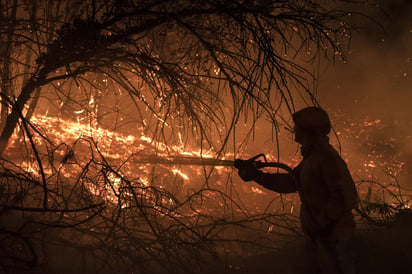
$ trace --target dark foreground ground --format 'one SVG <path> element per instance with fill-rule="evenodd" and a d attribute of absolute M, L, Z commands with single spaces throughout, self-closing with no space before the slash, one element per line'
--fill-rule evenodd
<path fill-rule="evenodd" d="M 376 226 L 359 229 L 355 239 L 355 257 L 357 273 L 362 274 L 366 273 L 377 274 L 403 274 L 412 273 L 412 214 L 410 213 L 391 224 L 386 226 Z M 193 267 L 193 273 L 206 274 L 278 274 L 308 274 L 312 273 L 308 269 L 308 262 L 304 260 L 305 257 L 304 238 L 296 238 L 286 246 L 276 251 L 264 253 L 247 257 L 232 256 L 224 265 L 226 266 L 209 264 L 206 268 Z M 59 258 L 64 257 L 64 261 L 71 261 L 71 264 L 62 264 L 62 261 L 55 261 L 48 265 L 41 266 L 38 268 L 27 271 L 15 270 L 4 272 L 9 273 L 59 274 L 70 273 L 83 274 L 94 273 L 141 273 L 128 271 L 124 272 L 120 270 L 115 272 L 109 271 L 96 271 L 79 267 L 81 264 L 76 257 L 81 258 L 80 254 L 67 253 L 61 250 L 56 250 L 57 254 Z"/>
<path fill-rule="evenodd" d="M 355 256 L 357 272 L 360 274 L 366 273 L 381 274 L 401 273 L 400 274 L 412 273 L 412 216 L 408 216 L 388 226 L 359 229 L 355 241 Z M 225 273 L 237 273 L 242 274 L 251 273 L 272 274 L 276 273 L 291 274 L 309 274 L 307 264 L 304 260 L 304 248 L 303 239 L 298 239 L 295 244 L 278 251 L 242 259 L 238 261 L 237 269 L 230 269 Z"/>

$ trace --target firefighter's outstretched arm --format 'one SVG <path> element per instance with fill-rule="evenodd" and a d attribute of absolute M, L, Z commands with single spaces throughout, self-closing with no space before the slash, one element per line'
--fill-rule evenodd
<path fill-rule="evenodd" d="M 254 181 L 259 184 L 268 189 L 280 193 L 292 193 L 298 191 L 298 186 L 297 177 L 295 172 L 287 173 L 270 173 L 264 172 L 251 166 L 245 166 L 238 169 L 238 173 L 241 178 L 246 182 L 250 181 Z"/>

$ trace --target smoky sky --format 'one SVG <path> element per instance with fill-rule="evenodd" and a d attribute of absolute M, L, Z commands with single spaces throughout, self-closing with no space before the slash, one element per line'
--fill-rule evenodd
<path fill-rule="evenodd" d="M 379 127 L 368 129 L 370 133 L 365 140 L 341 137 L 344 142 L 343 151 L 367 163 L 369 155 L 383 151 L 383 156 L 382 160 L 390 163 L 397 162 L 403 163 L 402 174 L 407 176 L 408 180 L 412 179 L 412 0 L 386 0 L 378 2 L 380 6 L 365 5 L 358 10 L 371 17 L 357 21 L 357 28 L 353 31 L 350 46 L 350 52 L 347 56 L 346 62 L 337 61 L 333 64 L 328 64 L 323 67 L 320 75 L 318 93 L 320 104 L 331 112 L 343 112 L 347 118 L 359 125 L 366 121 L 380 121 Z M 342 122 L 338 126 L 343 127 Z"/>
<path fill-rule="evenodd" d="M 392 116 L 396 119 L 405 119 L 412 116 L 412 0 L 387 0 L 380 2 L 380 7 L 375 7 L 366 5 L 359 9 L 369 16 L 360 22 L 358 28 L 353 31 L 349 54 L 345 63 L 338 61 L 333 65 L 328 65 L 320 76 L 319 99 L 321 103 L 332 108 L 339 108 L 346 112 L 367 113 L 374 115 L 387 115 Z"/>

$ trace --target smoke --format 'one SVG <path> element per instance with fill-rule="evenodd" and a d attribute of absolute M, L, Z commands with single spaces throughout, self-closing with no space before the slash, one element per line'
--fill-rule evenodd
<path fill-rule="evenodd" d="M 397 176 L 408 185 L 412 185 L 412 121 L 412 19 L 412 0 L 382 0 L 376 5 L 365 5 L 358 11 L 371 17 L 361 21 L 360 28 L 353 32 L 349 53 L 346 62 L 338 62 L 324 66 L 320 76 L 318 93 L 320 103 L 332 113 L 332 120 L 335 116 L 335 126 L 338 131 L 356 125 L 364 129 L 357 130 L 359 134 L 348 134 L 353 136 L 347 137 L 349 130 L 341 134 L 343 150 L 362 162 L 370 162 L 371 158 L 381 155 L 381 161 L 391 165 L 401 166 L 400 174 L 390 174 Z M 346 117 L 342 119 L 336 119 L 338 115 Z"/>

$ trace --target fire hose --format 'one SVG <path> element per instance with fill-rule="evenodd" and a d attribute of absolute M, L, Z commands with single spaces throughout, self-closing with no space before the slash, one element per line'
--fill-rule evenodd
<path fill-rule="evenodd" d="M 168 157 L 156 156 L 140 156 L 133 159 L 133 162 L 137 163 L 146 164 L 154 164 L 177 165 L 193 165 L 216 166 L 221 166 L 234 167 L 237 169 L 241 169 L 247 167 L 252 167 L 256 169 L 260 169 L 268 167 L 280 168 L 290 173 L 293 171 L 288 165 L 278 162 L 268 162 L 264 154 L 259 154 L 246 160 L 242 159 L 231 160 L 208 158 L 203 158 L 183 156 Z M 259 158 L 263 158 L 263 161 L 257 159 Z"/>
<path fill-rule="evenodd" d="M 278 162 L 267 162 L 267 160 L 264 154 L 259 154 L 255 156 L 246 160 L 238 159 L 235 160 L 233 164 L 235 168 L 240 169 L 244 168 L 245 167 L 252 167 L 256 169 L 261 169 L 266 167 L 270 167 L 281 168 L 291 174 L 292 170 L 288 165 Z M 264 161 L 260 161 L 256 160 L 260 157 L 264 158 Z"/>

